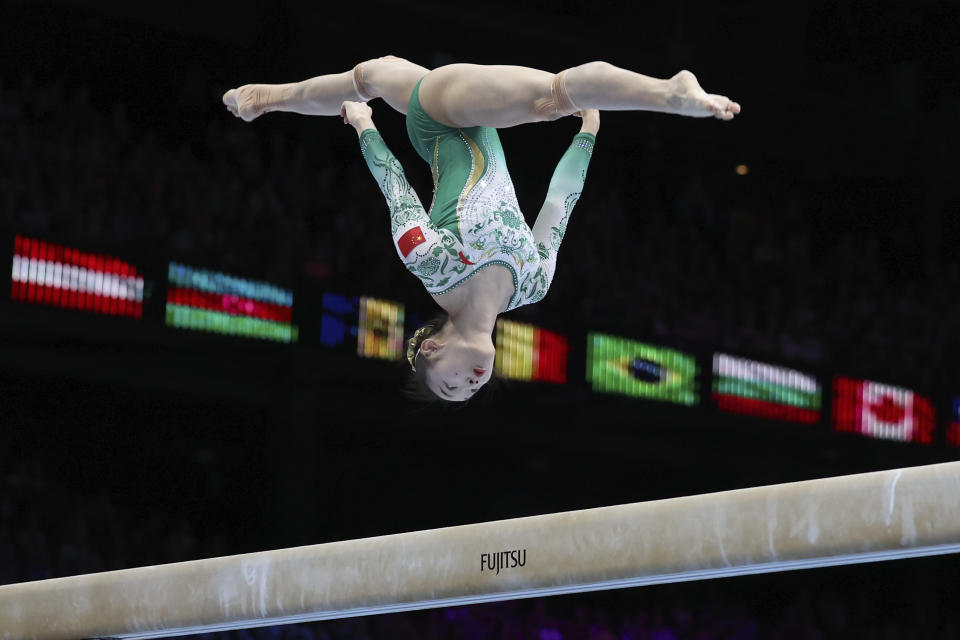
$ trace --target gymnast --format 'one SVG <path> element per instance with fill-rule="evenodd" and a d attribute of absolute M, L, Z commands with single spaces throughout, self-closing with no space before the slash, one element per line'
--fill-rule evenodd
<path fill-rule="evenodd" d="M 340 116 L 358 132 L 361 152 L 389 205 L 394 246 L 407 269 L 419 278 L 444 313 L 417 330 L 406 343 L 412 383 L 423 400 L 467 401 L 491 378 L 495 352 L 492 336 L 498 314 L 543 300 L 554 275 L 557 252 L 581 191 L 599 127 L 599 110 L 640 110 L 731 120 L 741 107 L 724 96 L 705 93 L 692 73 L 683 70 L 668 79 L 656 79 L 596 60 L 555 74 L 521 66 L 452 64 L 431 70 L 392 55 L 362 62 L 349 71 L 286 84 L 248 84 L 225 92 L 223 102 L 234 115 L 248 122 L 267 112 L 283 111 L 309 115 Z M 521 213 L 496 129 L 556 119 L 572 115 L 580 116 L 583 125 L 558 164 L 532 230 Z M 431 167 L 434 187 L 432 204 L 426 212 L 374 125 L 368 101 L 379 97 L 405 116 L 408 135 L 416 151 Z"/>

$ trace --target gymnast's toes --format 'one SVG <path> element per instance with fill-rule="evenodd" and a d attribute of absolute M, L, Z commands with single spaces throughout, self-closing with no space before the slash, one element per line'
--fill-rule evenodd
<path fill-rule="evenodd" d="M 222 101 L 223 103 L 234 116 L 239 117 L 236 98 L 237 90 L 235 89 L 231 89 L 223 94 Z"/>
<path fill-rule="evenodd" d="M 235 89 L 228 90 L 223 96 L 222 101 L 229 111 L 235 116 L 249 122 L 266 112 L 270 111 L 271 93 L 266 85 L 247 84 Z"/>

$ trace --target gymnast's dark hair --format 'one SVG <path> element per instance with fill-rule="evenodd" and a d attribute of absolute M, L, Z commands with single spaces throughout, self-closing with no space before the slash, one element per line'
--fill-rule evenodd
<path fill-rule="evenodd" d="M 441 311 L 422 326 L 407 340 L 406 357 L 411 369 L 409 377 L 403 391 L 405 396 L 412 400 L 427 404 L 451 408 L 461 408 L 471 400 L 475 401 L 478 396 L 486 396 L 483 390 L 465 402 L 454 402 L 443 398 L 432 391 L 428 385 L 426 375 L 430 365 L 429 361 L 419 353 L 423 340 L 436 334 L 445 326 L 449 319 L 449 314 Z M 488 389 L 498 386 L 499 380 L 495 374 L 483 387 Z"/>

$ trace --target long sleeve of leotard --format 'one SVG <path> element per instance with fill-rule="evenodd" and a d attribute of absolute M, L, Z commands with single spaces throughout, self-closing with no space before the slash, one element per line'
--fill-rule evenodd
<path fill-rule="evenodd" d="M 574 138 L 570 146 L 562 157 L 553 174 L 545 201 L 539 213 L 532 230 L 542 260 L 547 268 L 547 281 L 549 285 L 554 273 L 557 252 L 564 236 L 571 213 L 579 198 L 584 184 L 587 170 L 593 151 L 596 137 L 589 133 L 579 133 Z"/>
<path fill-rule="evenodd" d="M 361 151 L 369 169 L 376 180 L 389 206 L 391 223 L 391 233 L 396 250 L 407 268 L 421 279 L 428 288 L 433 284 L 429 267 L 422 264 L 430 259 L 434 248 L 450 243 L 450 237 L 444 243 L 444 236 L 451 235 L 449 231 L 436 228 L 423 208 L 417 195 L 406 179 L 402 166 L 388 148 L 377 130 L 368 128 L 360 136 Z"/>

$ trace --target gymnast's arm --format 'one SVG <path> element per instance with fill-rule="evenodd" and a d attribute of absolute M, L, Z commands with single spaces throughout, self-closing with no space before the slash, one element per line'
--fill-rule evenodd
<path fill-rule="evenodd" d="M 392 236 L 399 255 L 409 270 L 414 271 L 420 259 L 427 257 L 427 250 L 440 244 L 440 235 L 422 206 L 416 193 L 406 179 L 402 166 L 386 145 L 373 123 L 371 108 L 364 103 L 346 101 L 341 110 L 344 122 L 353 125 L 358 134 L 362 153 L 368 167 L 385 197 L 390 211 Z"/>
<path fill-rule="evenodd" d="M 593 108 L 583 111 L 583 123 L 580 131 L 575 137 L 554 171 L 545 201 L 538 215 L 532 230 L 541 258 L 547 262 L 551 280 L 558 249 L 565 233 L 570 215 L 581 193 L 592 154 L 599 126 L 599 112 Z"/>

